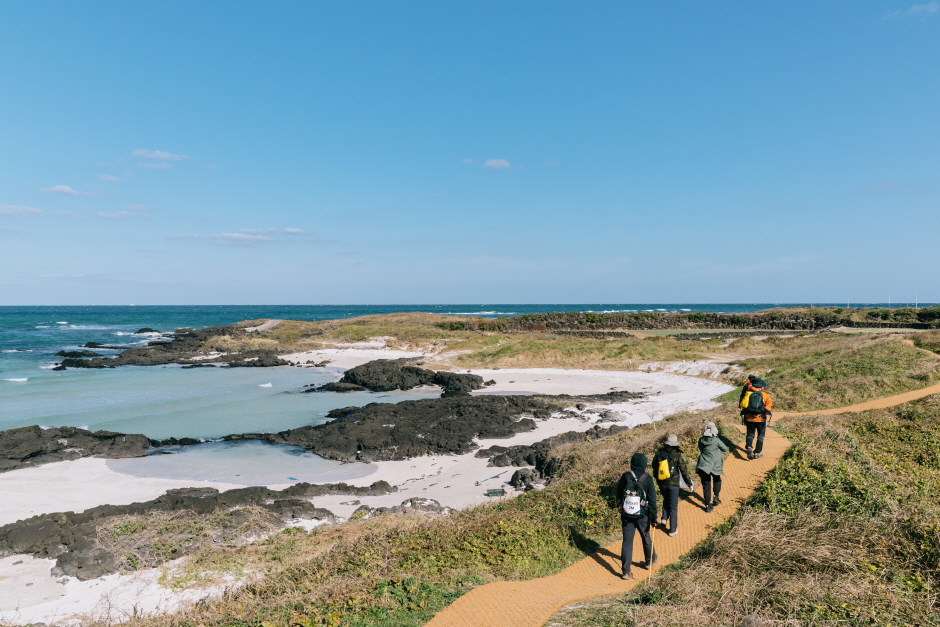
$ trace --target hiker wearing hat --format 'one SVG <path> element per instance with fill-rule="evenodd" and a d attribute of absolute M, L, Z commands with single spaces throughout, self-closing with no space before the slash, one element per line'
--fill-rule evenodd
<path fill-rule="evenodd" d="M 673 537 L 677 535 L 677 514 L 680 489 L 680 479 L 685 482 L 689 490 L 694 490 L 694 481 L 688 470 L 686 461 L 682 454 L 677 434 L 669 434 L 662 447 L 655 455 L 653 461 L 653 468 L 663 500 L 661 525 L 665 528 L 668 521 L 669 527 L 668 536 Z"/>
<path fill-rule="evenodd" d="M 648 571 L 657 561 L 657 556 L 653 547 L 650 530 L 657 513 L 656 495 L 652 479 L 647 472 L 648 458 L 644 455 L 637 453 L 632 456 L 630 470 L 622 475 L 618 483 L 617 494 L 621 517 L 623 541 L 621 551 L 622 579 L 632 579 L 631 567 L 635 532 L 639 532 L 643 548 L 645 561 L 640 566 Z"/>
<path fill-rule="evenodd" d="M 766 384 L 761 378 L 749 377 L 749 381 L 745 387 L 751 387 L 742 392 L 740 403 L 742 420 L 746 428 L 746 450 L 748 458 L 752 460 L 763 456 L 762 449 L 766 431 L 766 427 L 772 417 L 772 398 L 765 390 Z M 751 447 L 754 443 L 755 435 L 757 439 L 756 446 Z"/>
<path fill-rule="evenodd" d="M 715 423 L 710 422 L 705 425 L 703 435 L 698 442 L 698 447 L 700 452 L 696 466 L 696 470 L 703 487 L 703 499 L 706 505 L 705 512 L 713 511 L 713 506 L 721 503 L 719 497 L 722 483 L 724 454 L 728 452 L 729 448 L 719 437 L 719 431 Z M 712 490 L 714 490 L 714 500 L 712 500 Z"/>

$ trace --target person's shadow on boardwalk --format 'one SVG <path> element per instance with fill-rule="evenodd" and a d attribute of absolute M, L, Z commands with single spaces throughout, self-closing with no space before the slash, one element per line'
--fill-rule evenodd
<path fill-rule="evenodd" d="M 617 576 L 621 575 L 609 561 L 604 559 L 605 556 L 612 558 L 618 563 L 620 559 L 620 555 L 614 553 L 593 540 L 585 536 L 572 526 L 568 526 L 569 538 L 571 542 L 576 548 L 602 566 L 612 574 Z"/>

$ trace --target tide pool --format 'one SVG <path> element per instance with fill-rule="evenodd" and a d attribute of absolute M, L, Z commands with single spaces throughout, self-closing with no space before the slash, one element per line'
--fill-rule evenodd
<path fill-rule="evenodd" d="M 337 407 L 438 397 L 439 391 L 404 392 L 298 393 L 306 384 L 319 384 L 338 379 L 339 372 L 290 367 L 260 368 L 207 368 L 185 369 L 178 366 L 124 367 L 96 370 L 37 371 L 24 382 L 0 381 L 3 412 L 0 416 L 0 430 L 30 425 L 64 426 L 142 434 L 155 439 L 182 437 L 212 439 L 235 433 L 274 432 L 323 422 L 328 411 Z"/>
<path fill-rule="evenodd" d="M 320 483 L 335 483 L 366 476 L 375 472 L 375 466 L 367 464 L 335 462 L 309 453 L 298 447 L 272 445 L 255 441 L 217 442 L 163 449 L 167 454 L 157 454 L 142 458 L 107 460 L 108 467 L 115 471 L 139 477 L 204 480 L 252 486 L 287 484 L 299 482 Z"/>

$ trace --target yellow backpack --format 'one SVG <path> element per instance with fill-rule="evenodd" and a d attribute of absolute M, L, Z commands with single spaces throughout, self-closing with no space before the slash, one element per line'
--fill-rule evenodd
<path fill-rule="evenodd" d="M 669 459 L 667 458 L 661 460 L 658 465 L 657 474 L 658 480 L 662 481 L 667 480 L 671 477 Z"/>

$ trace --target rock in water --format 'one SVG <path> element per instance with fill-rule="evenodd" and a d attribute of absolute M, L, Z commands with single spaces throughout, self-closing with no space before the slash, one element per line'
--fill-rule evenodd
<path fill-rule="evenodd" d="M 378 392 L 397 390 L 407 390 L 426 385 L 437 385 L 442 388 L 444 397 L 467 395 L 473 390 L 481 389 L 485 385 L 481 376 L 470 374 L 463 374 L 425 369 L 411 365 L 412 359 L 404 358 L 393 360 L 382 359 L 371 361 L 346 371 L 339 382 L 325 384 L 312 391 L 333 391 L 342 392 L 366 389 Z"/>
<path fill-rule="evenodd" d="M 399 460 L 434 454 L 460 454 L 472 451 L 475 447 L 474 440 L 478 438 L 501 438 L 536 429 L 534 418 L 548 418 L 554 406 L 548 401 L 539 397 L 495 396 L 467 396 L 388 403 L 373 403 L 363 407 L 349 407 L 331 411 L 327 416 L 338 420 L 314 426 L 308 426 L 273 434 L 247 434 L 226 436 L 226 440 L 257 439 L 273 443 L 297 445 L 327 458 L 343 461 L 368 461 Z"/>
<path fill-rule="evenodd" d="M 37 426 L 28 426 L 0 432 L 0 472 L 57 461 L 72 460 L 90 456 L 100 456 L 110 458 L 138 457 L 147 455 L 150 441 L 146 436 L 139 434 L 127 434 L 105 431 L 91 432 L 87 430 L 71 427 L 62 427 L 43 430 Z"/>

